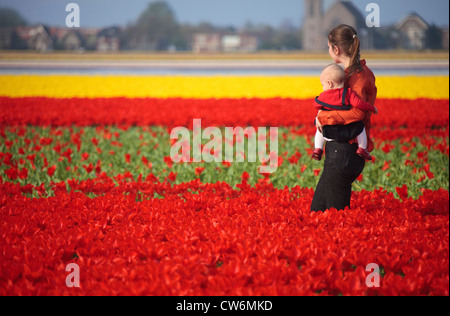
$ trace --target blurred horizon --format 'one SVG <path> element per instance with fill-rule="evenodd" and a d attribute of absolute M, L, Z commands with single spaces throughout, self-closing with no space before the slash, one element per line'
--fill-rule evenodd
<path fill-rule="evenodd" d="M 229 0 L 225 1 L 213 0 L 164 0 L 172 9 L 179 23 L 188 24 L 210 23 L 216 26 L 227 27 L 243 27 L 247 24 L 265 24 L 274 27 L 279 27 L 286 24 L 296 27 L 301 27 L 304 13 L 304 0 Z M 64 9 L 68 3 L 73 2 L 80 6 L 81 26 L 85 28 L 92 27 L 126 26 L 136 22 L 140 16 L 154 0 L 117 0 L 113 1 L 105 0 L 75 0 L 71 1 L 47 0 L 0 0 L 0 8 L 9 8 L 17 10 L 30 24 L 44 24 L 52 26 L 64 26 L 67 13 Z M 366 4 L 375 3 L 379 4 L 381 12 L 381 26 L 388 26 L 396 23 L 411 12 L 415 12 L 430 24 L 434 24 L 441 27 L 449 27 L 449 2 L 445 0 L 393 0 L 352 0 L 351 2 L 365 15 Z M 335 0 L 324 0 L 325 10 L 334 4 Z"/>

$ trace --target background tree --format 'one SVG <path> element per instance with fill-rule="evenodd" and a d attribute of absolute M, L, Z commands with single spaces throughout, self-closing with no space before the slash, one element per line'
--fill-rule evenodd
<path fill-rule="evenodd" d="M 0 8 L 0 49 L 26 49 L 27 47 L 26 43 L 20 38 L 15 30 L 16 27 L 20 26 L 27 25 L 26 21 L 16 10 L 8 8 Z"/>
<path fill-rule="evenodd" d="M 0 8 L 0 27 L 15 27 L 25 25 L 28 23 L 26 21 L 16 10 L 8 8 Z"/>
<path fill-rule="evenodd" d="M 434 24 L 430 26 L 431 27 L 427 30 L 426 37 L 426 47 L 429 49 L 441 49 L 443 48 L 442 44 L 442 30 Z"/>
<path fill-rule="evenodd" d="M 167 50 L 172 45 L 179 41 L 180 28 L 173 11 L 169 5 L 162 1 L 158 1 L 149 4 L 148 8 L 141 14 L 136 23 L 127 30 L 127 33 L 130 39 L 129 44 L 129 48 L 143 50 Z"/>

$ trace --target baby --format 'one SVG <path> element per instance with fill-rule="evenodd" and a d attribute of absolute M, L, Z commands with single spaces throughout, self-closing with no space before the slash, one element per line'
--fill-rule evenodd
<path fill-rule="evenodd" d="M 332 64 L 323 69 L 320 79 L 324 92 L 314 100 L 314 107 L 320 111 L 325 111 L 338 110 L 347 111 L 352 109 L 352 107 L 363 111 L 378 113 L 378 111 L 376 107 L 364 101 L 353 91 L 351 89 L 345 88 L 345 72 L 343 68 L 336 64 Z M 362 132 L 360 132 L 356 138 L 359 147 L 356 153 L 366 160 L 372 160 L 372 158 L 367 150 L 367 135 L 364 127 L 362 125 Z M 315 138 L 315 150 L 313 151 L 312 158 L 319 161 L 322 159 L 323 151 L 325 140 L 329 141 L 333 141 L 333 139 L 326 139 L 318 129 Z"/>

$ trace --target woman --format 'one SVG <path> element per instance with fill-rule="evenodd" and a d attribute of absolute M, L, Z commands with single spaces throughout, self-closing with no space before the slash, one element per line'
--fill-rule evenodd
<path fill-rule="evenodd" d="M 328 139 L 340 139 L 341 142 L 333 141 L 327 143 L 325 149 L 325 157 L 324 169 L 316 189 L 310 211 L 324 211 L 331 208 L 342 210 L 350 206 L 352 184 L 362 172 L 365 166 L 365 160 L 356 154 L 358 147 L 354 138 L 356 137 L 355 130 L 359 128 L 351 124 L 336 126 L 340 122 L 357 118 L 365 124 L 368 141 L 368 152 L 373 151 L 374 145 L 370 138 L 371 120 L 371 112 L 364 112 L 357 109 L 353 109 L 349 111 L 321 111 L 318 115 L 316 121 L 317 128 L 322 131 Z M 353 27 L 346 25 L 340 25 L 330 32 L 328 38 L 329 53 L 335 63 L 344 65 L 346 73 L 346 87 L 352 89 L 365 101 L 374 105 L 377 94 L 374 74 L 366 65 L 366 60 L 360 60 L 360 42 L 357 32 Z M 347 138 L 342 137 L 347 134 Z"/>

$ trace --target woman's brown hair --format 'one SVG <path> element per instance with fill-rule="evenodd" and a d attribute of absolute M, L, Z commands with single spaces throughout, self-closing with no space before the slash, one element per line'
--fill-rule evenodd
<path fill-rule="evenodd" d="M 338 26 L 331 31 L 328 36 L 328 40 L 333 47 L 337 47 L 343 51 L 350 57 L 350 63 L 348 68 L 347 68 L 349 75 L 353 74 L 355 71 L 360 72 L 362 68 L 360 61 L 360 41 L 356 30 L 352 27 L 348 25 L 343 25 Z"/>

